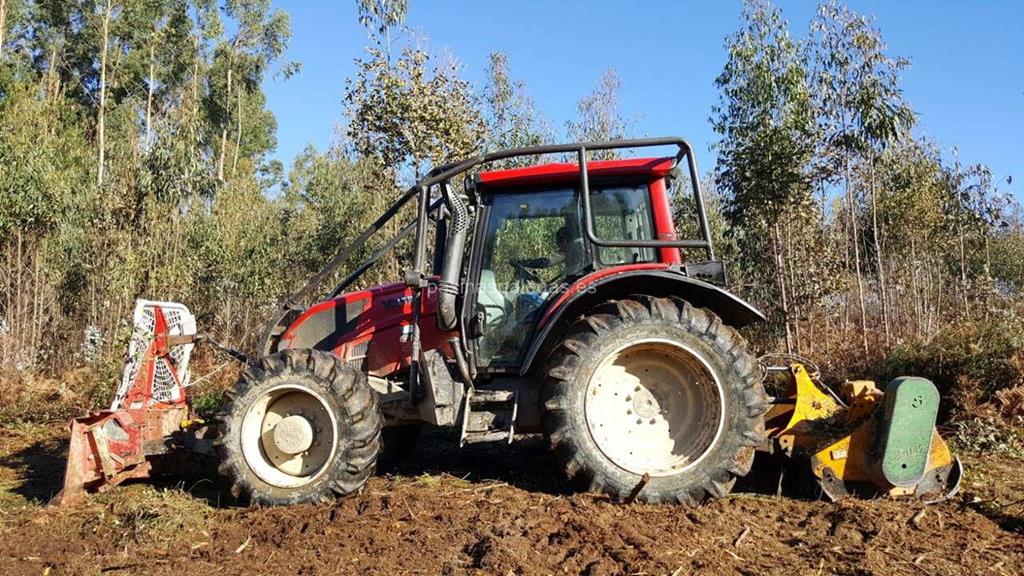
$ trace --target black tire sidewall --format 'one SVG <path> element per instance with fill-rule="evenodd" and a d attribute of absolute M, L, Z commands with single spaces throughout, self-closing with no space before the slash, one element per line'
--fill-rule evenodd
<path fill-rule="evenodd" d="M 717 379 L 721 401 L 721 428 L 712 444 L 696 464 L 674 475 L 649 477 L 640 494 L 640 500 L 651 502 L 696 502 L 708 495 L 722 495 L 728 491 L 735 476 L 748 472 L 756 437 L 763 432 L 763 413 L 760 405 L 766 402 L 759 380 L 750 373 L 754 364 L 742 338 L 710 312 L 693 308 L 684 302 L 638 297 L 626 304 L 603 306 L 581 320 L 566 336 L 563 346 L 550 357 L 547 397 L 556 413 L 544 416 L 545 430 L 568 473 L 588 489 L 603 491 L 618 499 L 626 498 L 641 484 L 643 476 L 620 467 L 603 453 L 594 439 L 587 424 L 585 401 L 591 377 L 607 355 L 643 340 L 659 340 L 684 346 L 699 357 Z"/>
<path fill-rule="evenodd" d="M 336 483 L 339 478 L 369 477 L 374 470 L 365 471 L 352 468 L 350 455 L 359 443 L 353 432 L 356 426 L 354 410 L 345 397 L 352 398 L 360 387 L 368 388 L 365 375 L 354 368 L 333 358 L 314 358 L 318 354 L 329 355 L 315 351 L 302 351 L 311 355 L 308 364 L 295 361 L 296 351 L 287 351 L 272 356 L 293 355 L 288 359 L 270 357 L 263 365 L 270 366 L 269 370 L 261 371 L 248 380 L 247 386 L 240 382 L 239 388 L 244 388 L 232 401 L 225 420 L 221 454 L 240 496 L 249 498 L 252 503 L 267 505 L 287 505 L 328 500 L 339 494 Z M 280 487 L 264 481 L 249 464 L 242 449 L 242 424 L 247 411 L 269 392 L 282 385 L 307 389 L 322 398 L 334 417 L 336 447 L 328 462 L 312 482 L 293 487 Z M 313 370 L 316 362 L 334 364 L 328 376 L 320 366 Z M 379 422 L 376 437 L 372 439 L 379 452 Z M 371 409 L 378 412 L 375 404 Z"/>

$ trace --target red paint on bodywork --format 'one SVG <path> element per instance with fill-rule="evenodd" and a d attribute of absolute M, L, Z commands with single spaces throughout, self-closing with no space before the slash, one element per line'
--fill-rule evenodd
<path fill-rule="evenodd" d="M 547 309 L 538 326 L 538 330 L 544 327 L 551 318 L 571 297 L 588 290 L 595 284 L 608 277 L 623 273 L 641 270 L 663 270 L 668 268 L 671 264 L 663 263 L 638 263 L 605 268 L 593 272 L 577 280 L 554 301 Z"/>
<path fill-rule="evenodd" d="M 649 186 L 656 234 L 658 240 L 677 240 L 671 208 L 667 191 L 665 178 L 657 178 L 651 182 Z M 682 264 L 682 258 L 679 248 L 659 248 L 659 262 L 670 264 Z"/>
<path fill-rule="evenodd" d="M 355 359 L 357 350 L 366 345 L 364 370 L 371 375 L 384 377 L 410 365 L 413 289 L 402 283 L 392 283 L 350 293 L 316 304 L 305 311 L 292 323 L 282 336 L 279 349 L 290 349 L 300 327 L 318 314 L 333 314 L 336 307 L 360 312 L 351 325 L 338 330 L 335 334 L 336 339 L 331 345 L 332 353 L 345 360 Z M 437 349 L 448 358 L 453 356 L 449 341 L 457 332 L 442 332 L 436 324 L 437 289 L 432 285 L 422 290 L 419 326 L 423 351 Z"/>
<path fill-rule="evenodd" d="M 488 186 L 514 186 L 554 184 L 579 180 L 579 168 L 577 163 L 551 163 L 532 167 L 479 173 L 480 182 Z M 648 176 L 662 178 L 668 175 L 675 164 L 675 158 L 667 157 L 665 158 L 642 158 L 622 160 L 587 162 L 588 177 Z"/>

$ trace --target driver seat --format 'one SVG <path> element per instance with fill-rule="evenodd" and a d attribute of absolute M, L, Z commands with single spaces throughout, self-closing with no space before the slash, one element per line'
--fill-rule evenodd
<path fill-rule="evenodd" d="M 484 310 L 486 314 L 486 327 L 490 329 L 499 327 L 503 322 L 509 308 L 510 303 L 504 294 L 498 287 L 494 271 L 485 269 L 480 272 L 479 288 L 477 302 Z"/>

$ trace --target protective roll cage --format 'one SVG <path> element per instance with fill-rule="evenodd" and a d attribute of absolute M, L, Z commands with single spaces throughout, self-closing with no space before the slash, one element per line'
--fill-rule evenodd
<path fill-rule="evenodd" d="M 330 298 L 338 296 L 400 242 L 414 232 L 416 236 L 414 266 L 404 274 L 404 282 L 413 289 L 426 286 L 426 241 L 430 214 L 450 208 L 450 179 L 484 164 L 517 157 L 576 153 L 579 170 L 579 184 L 582 201 L 585 234 L 591 243 L 604 247 L 680 248 L 705 249 L 709 261 L 715 258 L 695 159 L 690 144 L 681 137 L 659 137 L 609 141 L 523 147 L 484 154 L 433 168 L 426 176 L 406 191 L 353 241 L 342 249 L 312 278 L 301 288 L 281 301 L 276 312 L 261 334 L 261 349 L 264 354 L 270 352 L 271 339 L 286 327 L 282 321 L 303 310 L 302 301 L 378 231 L 395 217 L 410 200 L 417 198 L 417 217 L 401 228 L 397 234 L 360 264 L 331 291 Z M 691 184 L 701 239 L 610 240 L 599 238 L 595 233 L 591 208 L 589 177 L 586 158 L 587 151 L 677 146 L 674 168 L 685 158 Z M 413 358 L 418 358 L 420 341 L 418 321 L 420 290 L 413 293 Z M 435 199 L 430 199 L 436 186 L 440 192 Z"/>

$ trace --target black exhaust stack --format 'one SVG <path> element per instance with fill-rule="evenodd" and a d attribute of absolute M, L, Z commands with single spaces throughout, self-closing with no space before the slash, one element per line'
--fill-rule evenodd
<path fill-rule="evenodd" d="M 469 218 L 467 208 L 463 199 L 446 184 L 443 188 L 444 197 L 451 217 L 447 241 L 445 246 L 443 267 L 438 284 L 438 312 L 437 317 L 438 325 L 441 330 L 448 331 L 456 329 L 458 325 L 458 319 L 456 302 L 460 289 L 459 281 L 462 267 L 462 261 L 469 224 Z"/>

